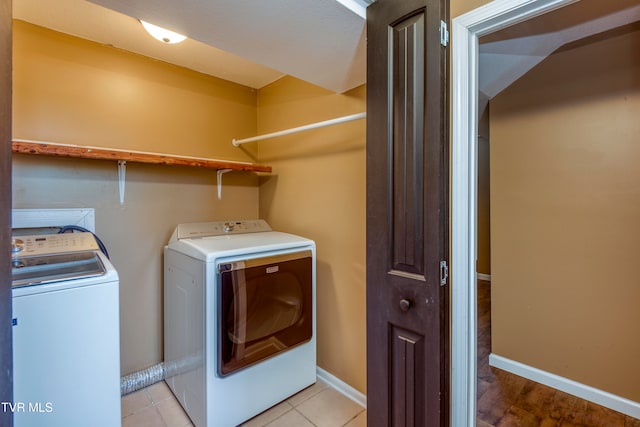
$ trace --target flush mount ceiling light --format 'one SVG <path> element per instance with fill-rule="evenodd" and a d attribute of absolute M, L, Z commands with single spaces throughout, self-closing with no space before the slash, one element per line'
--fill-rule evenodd
<path fill-rule="evenodd" d="M 185 40 L 187 37 L 183 35 L 174 32 L 157 26 L 144 21 L 140 20 L 141 23 L 147 32 L 156 39 L 164 43 L 171 44 L 179 43 Z"/>

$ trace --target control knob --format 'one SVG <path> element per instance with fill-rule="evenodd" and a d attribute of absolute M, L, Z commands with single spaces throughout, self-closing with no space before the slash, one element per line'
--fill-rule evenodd
<path fill-rule="evenodd" d="M 12 253 L 16 253 L 21 252 L 24 248 L 24 241 L 20 239 L 18 239 L 12 238 L 11 243 L 11 251 Z"/>

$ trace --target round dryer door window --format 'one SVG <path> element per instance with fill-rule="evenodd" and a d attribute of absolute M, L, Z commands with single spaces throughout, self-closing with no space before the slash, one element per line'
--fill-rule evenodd
<path fill-rule="evenodd" d="M 220 329 L 220 349 L 219 374 L 224 376 L 269 358 L 307 341 L 312 338 L 312 256 L 310 251 L 219 264 L 221 307 L 219 321 Z"/>

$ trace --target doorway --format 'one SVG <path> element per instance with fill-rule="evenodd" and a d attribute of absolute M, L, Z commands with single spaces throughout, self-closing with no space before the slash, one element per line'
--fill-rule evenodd
<path fill-rule="evenodd" d="M 640 244 L 635 210 L 640 208 L 635 162 L 640 158 L 634 136 L 640 132 L 630 108 L 640 109 L 640 58 L 637 54 L 640 35 L 639 15 L 624 0 L 609 1 L 603 10 L 591 0 L 584 0 L 480 39 L 480 52 L 507 54 L 533 33 L 542 38 L 551 32 L 560 40 L 558 49 L 491 99 L 491 134 L 493 231 L 493 284 L 478 285 L 478 419 L 494 426 L 513 419 L 584 425 L 624 425 L 625 417 L 620 398 L 640 402 L 637 387 L 640 377 L 636 362 L 640 354 L 640 347 L 634 344 L 640 320 L 636 306 L 626 302 L 640 300 L 640 291 L 635 284 L 636 262 L 624 261 Z M 480 119 L 478 153 L 478 272 L 482 272 L 482 219 L 483 123 Z M 481 316 L 489 285 L 491 289 L 492 344 L 487 347 L 486 316 Z M 564 27 L 575 33 L 576 21 L 599 29 L 595 32 L 582 31 L 578 39 L 557 37 Z M 601 15 L 611 19 L 611 6 L 622 20 L 600 32 Z M 491 67 L 481 60 L 479 81 L 481 90 L 489 78 L 483 74 Z M 614 411 L 591 402 L 596 401 L 618 409 Z"/>
<path fill-rule="evenodd" d="M 572 3 L 572 1 L 505 1 L 495 2 L 455 19 L 452 27 L 454 43 L 452 60 L 453 68 L 452 182 L 452 347 L 452 363 L 453 381 L 452 406 L 455 410 L 452 415 L 452 426 L 475 425 L 477 362 L 477 326 L 476 252 L 478 231 L 476 221 L 477 180 L 478 124 L 478 74 L 479 62 L 478 43 L 480 37 L 494 33 L 502 29 Z M 639 410 L 631 403 L 623 412 Z"/>

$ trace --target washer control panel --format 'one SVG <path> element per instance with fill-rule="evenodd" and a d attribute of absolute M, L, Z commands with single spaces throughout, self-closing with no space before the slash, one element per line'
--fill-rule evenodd
<path fill-rule="evenodd" d="M 36 235 L 14 236 L 12 239 L 12 258 L 27 256 L 56 254 L 62 253 L 98 250 L 99 248 L 93 235 L 88 232 L 76 232 L 72 233 L 68 233 L 41 235 Z"/>
<path fill-rule="evenodd" d="M 273 230 L 264 220 L 259 220 L 218 221 L 210 222 L 194 223 L 178 224 L 175 234 L 178 239 L 197 238 L 226 235 L 265 232 Z"/>

